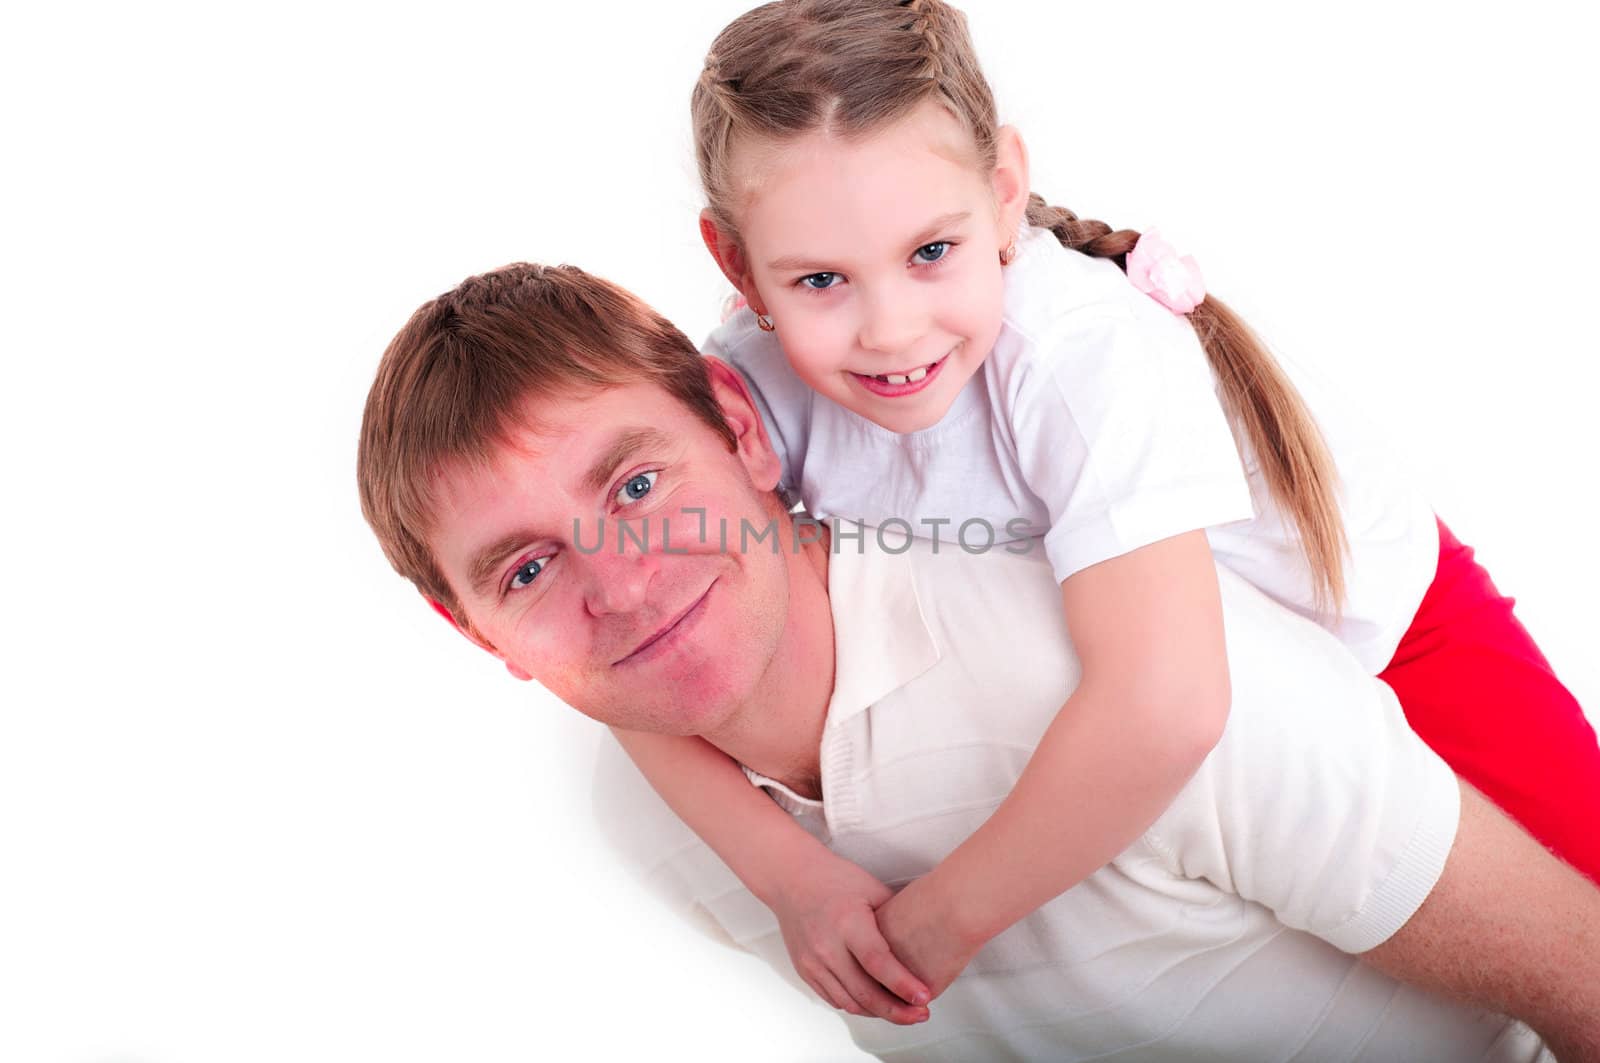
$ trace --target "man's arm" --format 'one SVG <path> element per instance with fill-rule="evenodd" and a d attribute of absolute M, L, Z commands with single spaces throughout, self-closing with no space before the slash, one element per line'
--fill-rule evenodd
<path fill-rule="evenodd" d="M 1600 1060 L 1600 889 L 1538 845 L 1474 789 L 1462 783 L 1460 824 L 1439 882 L 1412 917 L 1384 943 L 1362 954 L 1362 959 L 1388 975 L 1451 998 L 1520 1018 L 1538 1031 L 1563 1063 Z"/>

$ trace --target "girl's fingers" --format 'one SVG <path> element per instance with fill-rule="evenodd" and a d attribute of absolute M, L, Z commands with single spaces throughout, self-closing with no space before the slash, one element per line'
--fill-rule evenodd
<path fill-rule="evenodd" d="M 853 1015 L 862 1016 L 867 1014 L 831 973 L 824 970 L 813 979 L 807 978 L 807 982 L 819 997 L 836 1008 Z"/>
<path fill-rule="evenodd" d="M 867 1014 L 900 1025 L 912 1025 L 925 1021 L 929 1015 L 927 1007 L 911 1006 L 898 999 L 871 977 L 853 956 L 847 956 L 832 972 L 853 999 Z"/>
<path fill-rule="evenodd" d="M 931 999 L 931 992 L 927 986 L 899 961 L 879 930 L 875 920 L 859 928 L 848 944 L 851 952 L 859 964 L 871 978 L 906 1003 L 915 1006 L 926 1005 Z"/>

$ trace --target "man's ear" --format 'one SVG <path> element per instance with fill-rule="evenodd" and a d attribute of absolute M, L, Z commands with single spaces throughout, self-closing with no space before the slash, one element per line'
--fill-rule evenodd
<path fill-rule="evenodd" d="M 699 221 L 702 238 L 708 250 L 729 282 L 738 290 L 756 314 L 765 314 L 765 308 L 756 289 L 745 252 L 732 235 L 720 227 L 707 209 L 701 212 Z"/>
<path fill-rule="evenodd" d="M 996 164 L 991 179 L 1000 230 L 1007 242 L 1016 237 L 1025 218 L 1030 189 L 1029 162 L 1026 147 L 1019 132 L 1015 127 L 1007 125 L 996 131 Z"/>
<path fill-rule="evenodd" d="M 773 448 L 766 429 L 744 379 L 737 371 L 712 355 L 703 358 L 715 397 L 735 437 L 737 453 L 745 465 L 756 488 L 762 491 L 774 491 L 781 475 L 781 463 Z"/>
<path fill-rule="evenodd" d="M 510 674 L 518 679 L 526 681 L 531 680 L 532 676 L 511 661 L 505 659 L 495 647 L 483 639 L 468 626 L 461 623 L 449 609 L 436 599 L 426 598 L 428 604 L 458 632 L 474 644 L 502 661 Z"/>

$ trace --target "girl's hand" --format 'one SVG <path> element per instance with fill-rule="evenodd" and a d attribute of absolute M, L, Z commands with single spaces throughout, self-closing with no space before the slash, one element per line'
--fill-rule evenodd
<path fill-rule="evenodd" d="M 935 891 L 926 877 L 911 882 L 878 908 L 878 927 L 896 955 L 920 976 L 935 998 L 944 992 L 968 964 L 981 946 L 982 942 L 965 935 L 940 907 L 934 897 Z"/>
<path fill-rule="evenodd" d="M 930 990 L 899 961 L 880 932 L 875 909 L 891 898 L 892 891 L 856 864 L 830 854 L 823 860 L 810 859 L 801 872 L 791 876 L 771 903 L 793 965 L 804 981 L 826 1002 L 852 1015 L 877 1017 L 904 1026 L 927 1020 Z"/>

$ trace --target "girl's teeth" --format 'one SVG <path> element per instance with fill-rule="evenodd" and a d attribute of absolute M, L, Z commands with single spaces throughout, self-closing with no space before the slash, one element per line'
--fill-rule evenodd
<path fill-rule="evenodd" d="M 883 374 L 872 377 L 883 383 L 894 385 L 919 382 L 926 377 L 932 366 L 924 366 L 916 369 L 907 374 Z"/>

